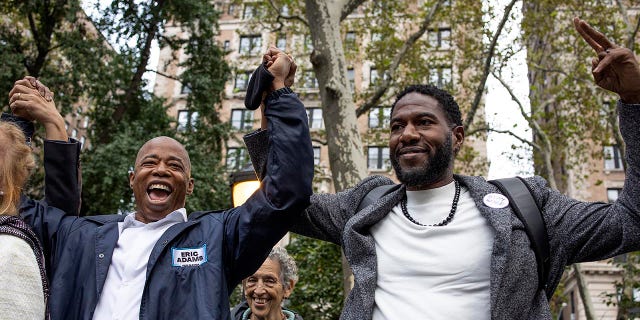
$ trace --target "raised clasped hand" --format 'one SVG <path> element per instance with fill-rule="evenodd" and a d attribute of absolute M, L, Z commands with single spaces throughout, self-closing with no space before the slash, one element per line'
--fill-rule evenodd
<path fill-rule="evenodd" d="M 35 120 L 41 123 L 45 123 L 50 119 L 59 117 L 53 98 L 53 94 L 47 87 L 34 77 L 28 76 L 15 82 L 13 87 L 9 94 L 9 104 L 12 111 L 15 115 L 31 120 Z"/>
<path fill-rule="evenodd" d="M 292 56 L 275 47 L 271 46 L 267 51 L 263 57 L 263 62 L 270 73 L 275 77 L 274 84 L 277 88 L 277 83 L 280 82 L 287 87 L 291 87 L 294 82 L 297 66 Z"/>

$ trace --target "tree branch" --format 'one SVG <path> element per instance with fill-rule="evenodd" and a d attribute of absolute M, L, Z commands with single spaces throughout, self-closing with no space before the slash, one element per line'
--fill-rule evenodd
<path fill-rule="evenodd" d="M 319 144 L 327 146 L 325 145 L 327 145 L 327 141 L 326 140 L 322 140 L 318 138 L 313 138 L 312 136 L 311 141 L 314 142 L 319 143 Z"/>
<path fill-rule="evenodd" d="M 342 7 L 340 19 L 341 22 L 358 7 L 365 1 L 363 0 L 347 0 Z"/>
<path fill-rule="evenodd" d="M 420 26 L 419 30 L 410 35 L 404 43 L 402 47 L 394 57 L 391 64 L 382 77 L 382 80 L 379 86 L 377 86 L 373 94 L 363 105 L 356 109 L 356 116 L 358 117 L 377 105 L 382 96 L 386 93 L 393 80 L 398 67 L 405 57 L 407 53 L 416 42 L 424 35 L 441 5 L 446 0 L 439 0 L 434 4 L 429 13 L 425 17 Z"/>
<path fill-rule="evenodd" d="M 171 75 L 155 70 L 150 69 L 146 69 L 146 71 L 152 72 L 156 74 L 164 77 L 167 78 L 178 81 L 179 82 L 182 84 L 183 84 L 182 80 L 179 78 L 175 76 Z"/>
<path fill-rule="evenodd" d="M 278 15 L 276 19 L 280 23 L 279 19 L 291 20 L 295 20 L 300 22 L 309 28 L 310 27 L 308 22 L 302 17 L 298 15 L 291 16 L 289 15 L 282 15 L 280 8 L 277 7 L 273 1 L 274 0 L 269 0 L 268 2 L 271 7 Z"/>
<path fill-rule="evenodd" d="M 158 32 L 158 25 L 162 20 L 162 11 L 165 4 L 165 0 L 159 0 L 156 4 L 155 8 L 151 8 L 150 12 L 156 11 L 154 16 L 150 22 L 149 20 L 149 29 L 147 31 L 143 46 L 140 52 L 140 61 L 139 61 L 135 72 L 124 95 L 124 99 L 118 106 L 111 116 L 115 122 L 119 122 L 123 117 L 128 107 L 135 109 L 137 105 L 134 100 L 135 95 L 139 92 L 143 74 L 146 72 L 151 50 L 152 42 L 155 39 Z M 101 137 L 101 141 L 107 141 L 105 137 Z"/>
<path fill-rule="evenodd" d="M 528 115 L 524 109 L 524 105 L 523 104 L 513 91 L 513 90 L 503 79 L 493 72 L 490 73 L 501 83 L 501 84 L 507 91 L 509 94 L 512 100 L 517 104 L 521 114 L 528 123 L 532 122 L 532 118 Z"/>
<path fill-rule="evenodd" d="M 466 133 L 467 136 L 471 136 L 479 132 L 492 132 L 509 135 L 513 137 L 521 142 L 526 144 L 537 150 L 541 147 L 537 144 L 533 142 L 521 137 L 515 133 L 509 130 L 502 130 L 496 129 L 489 127 L 480 127 Z"/>
<path fill-rule="evenodd" d="M 503 16 L 492 38 L 484 65 L 480 82 L 476 90 L 474 99 L 470 109 L 465 118 L 464 127 L 470 127 L 471 123 L 472 123 L 480 103 L 481 99 L 484 94 L 485 85 L 491 68 L 491 64 L 495 53 L 495 49 L 497 45 L 498 39 L 504 27 L 510 16 L 511 11 L 518 0 L 511 0 L 509 4 L 505 7 Z"/>

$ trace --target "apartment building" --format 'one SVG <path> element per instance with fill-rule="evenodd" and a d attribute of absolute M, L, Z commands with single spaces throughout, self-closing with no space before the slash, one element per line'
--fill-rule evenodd
<path fill-rule="evenodd" d="M 270 44 L 292 53 L 298 66 L 294 91 L 299 94 L 307 110 L 314 148 L 314 161 L 316 165 L 316 191 L 321 192 L 334 192 L 329 167 L 328 148 L 322 143 L 325 139 L 322 103 L 319 96 L 318 83 L 309 59 L 313 48 L 309 34 L 295 30 L 281 31 L 270 31 L 267 27 L 256 24 L 254 17 L 263 9 L 254 2 L 218 1 L 214 3 L 221 13 L 217 40 L 227 53 L 226 58 L 233 70 L 231 78 L 226 84 L 220 112 L 221 120 L 229 122 L 234 131 L 232 138 L 227 141 L 225 163 L 230 172 L 244 167 L 249 160 L 240 136 L 259 127 L 260 111 L 251 111 L 244 108 L 244 97 L 251 73 L 260 62 L 263 54 Z M 358 118 L 358 129 L 362 137 L 369 173 L 393 176 L 389 160 L 389 151 L 387 143 L 390 104 L 387 100 Z M 372 90 L 382 75 L 362 53 L 356 54 L 356 47 L 363 48 L 371 41 L 375 41 L 379 35 L 355 30 L 345 30 L 342 38 L 347 58 L 347 77 L 355 94 L 359 97 L 368 90 Z M 168 112 L 178 120 L 176 130 L 181 131 L 198 116 L 185 108 L 189 89 L 173 79 L 158 76 L 154 89 L 155 94 L 166 98 L 170 107 Z M 455 49 L 451 34 L 456 31 L 443 22 L 422 37 L 433 49 L 434 55 L 441 55 Z M 457 81 L 461 81 L 456 65 L 450 62 L 446 64 L 438 63 L 432 67 L 426 80 L 442 87 L 455 86 Z M 158 66 L 160 72 L 171 75 L 180 74 L 179 62 L 185 57 L 182 51 L 173 57 L 170 48 L 161 50 Z M 472 142 L 480 157 L 486 159 L 485 142 L 481 139 Z M 346 19 L 353 21 L 364 18 L 363 8 L 358 8 Z M 180 34 L 179 28 L 168 25 L 165 32 Z M 410 5 L 420 5 L 421 1 L 406 1 Z"/>

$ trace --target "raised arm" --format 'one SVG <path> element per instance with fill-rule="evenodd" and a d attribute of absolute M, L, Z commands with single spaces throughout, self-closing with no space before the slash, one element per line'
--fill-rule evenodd
<path fill-rule="evenodd" d="M 596 84 L 607 90 L 617 93 L 623 103 L 630 104 L 640 103 L 640 69 L 635 56 L 631 50 L 619 46 L 613 43 L 603 34 L 597 31 L 586 22 L 576 17 L 573 21 L 575 28 L 584 40 L 593 48 L 597 55 L 592 61 L 592 71 Z"/>
<path fill-rule="evenodd" d="M 244 138 L 249 145 L 253 139 L 265 138 L 265 143 L 260 145 L 265 150 L 264 165 L 260 188 L 240 207 L 231 210 L 227 222 L 227 239 L 231 239 L 228 249 L 233 257 L 233 264 L 230 268 L 232 285 L 254 272 L 264 260 L 271 249 L 286 233 L 294 217 L 301 214 L 308 205 L 312 192 L 313 164 L 313 152 L 305 108 L 297 96 L 285 85 L 285 81 L 294 65 L 293 58 L 279 51 L 274 53 L 273 63 L 269 64 L 268 70 L 274 77 L 273 84 L 264 101 L 264 115 L 267 120 L 266 130 L 260 130 Z"/>
<path fill-rule="evenodd" d="M 66 131 L 64 120 L 58 111 L 53 100 L 53 93 L 39 81 L 32 77 L 26 77 L 16 82 L 9 94 L 10 108 L 15 115 L 30 121 L 35 121 L 44 127 L 46 132 L 46 139 L 44 143 L 45 191 L 45 200 L 48 205 L 56 207 L 70 215 L 77 215 L 79 211 L 80 201 L 79 154 L 80 144 L 76 141 L 70 141 Z"/>

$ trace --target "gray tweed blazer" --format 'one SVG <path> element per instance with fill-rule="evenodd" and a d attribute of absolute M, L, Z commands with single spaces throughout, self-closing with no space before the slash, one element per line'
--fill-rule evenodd
<path fill-rule="evenodd" d="M 613 204 L 577 201 L 549 188 L 546 181 L 540 177 L 526 178 L 527 183 L 543 214 L 550 242 L 551 263 L 549 277 L 546 281 L 546 293 L 552 293 L 557 286 L 565 266 L 578 262 L 602 260 L 626 252 L 640 250 L 640 125 L 640 105 L 626 105 L 619 102 L 620 125 L 627 148 L 626 154 L 628 165 L 625 185 L 617 201 Z M 405 191 L 404 187 L 383 197 L 359 212 L 355 212 L 361 199 L 372 189 L 379 185 L 393 183 L 389 178 L 373 176 L 365 179 L 354 187 L 336 194 L 314 194 L 311 199 L 311 205 L 294 224 L 292 231 L 304 235 L 332 242 L 341 246 L 354 274 L 354 286 L 345 303 L 340 319 L 370 319 L 372 315 L 377 274 L 376 253 L 373 238 L 369 231 L 371 227 L 385 217 L 402 198 Z M 482 200 L 487 193 L 499 193 L 498 189 L 481 177 L 455 175 L 463 186 L 468 189 L 481 213 L 495 230 L 495 236 L 491 260 L 490 301 L 492 319 L 552 319 L 545 292 L 537 290 L 538 278 L 535 255 L 531 248 L 523 224 L 509 207 L 498 209 L 487 207 Z"/>

